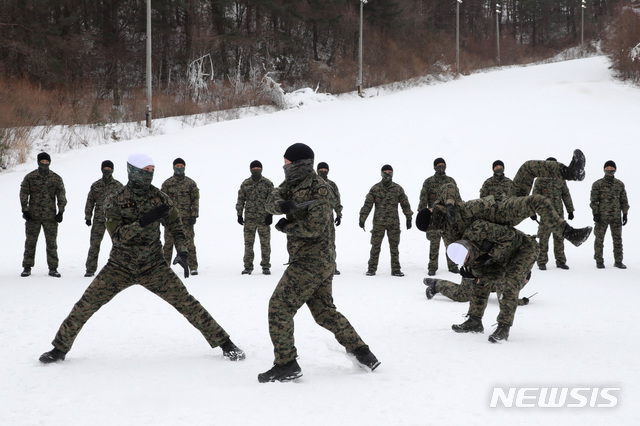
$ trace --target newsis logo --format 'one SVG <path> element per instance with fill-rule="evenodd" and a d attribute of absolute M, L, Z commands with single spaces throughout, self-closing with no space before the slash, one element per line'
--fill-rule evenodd
<path fill-rule="evenodd" d="M 507 388 L 497 387 L 493 389 L 489 408 L 608 408 L 613 408 L 617 406 L 620 387 L 511 387 Z"/>

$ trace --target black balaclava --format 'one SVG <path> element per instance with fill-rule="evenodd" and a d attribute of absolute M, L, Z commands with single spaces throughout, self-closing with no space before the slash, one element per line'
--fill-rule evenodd
<path fill-rule="evenodd" d="M 186 166 L 186 162 L 181 158 L 176 158 L 173 163 L 173 167 L 174 175 L 179 178 L 184 177 L 185 173 Z M 176 167 L 177 164 L 181 164 L 185 167 Z"/>
<path fill-rule="evenodd" d="M 102 173 L 104 181 L 108 181 L 113 178 L 112 177 L 114 166 L 113 162 L 109 160 L 102 161 L 101 168 Z M 107 167 L 111 169 L 112 170 L 105 170 L 105 167 Z"/>
<path fill-rule="evenodd" d="M 37 159 L 38 169 L 40 173 L 44 174 L 48 173 L 50 165 L 51 159 L 51 158 L 48 153 L 44 152 L 42 152 L 38 154 Z M 41 163 L 41 160 L 46 160 L 50 162 L 47 164 Z"/>
<path fill-rule="evenodd" d="M 261 162 L 257 160 L 255 160 L 250 163 L 250 167 L 251 177 L 254 181 L 258 181 L 261 177 L 262 173 L 262 167 L 263 167 Z"/>
<path fill-rule="evenodd" d="M 434 169 L 437 175 L 445 175 L 446 171 L 446 163 L 444 159 L 440 157 L 434 160 Z M 444 165 L 437 166 L 442 163 Z"/>
<path fill-rule="evenodd" d="M 328 178 L 329 165 L 325 162 L 321 162 L 319 163 L 318 163 L 316 168 L 318 175 L 320 175 L 323 179 L 327 180 Z M 328 171 L 319 171 L 322 169 L 326 169 Z"/>
<path fill-rule="evenodd" d="M 295 185 L 301 182 L 310 174 L 314 172 L 313 168 L 314 156 L 313 150 L 308 146 L 302 143 L 297 143 L 292 145 L 285 151 L 284 158 L 292 162 L 284 165 L 285 180 L 288 185 Z"/>
<path fill-rule="evenodd" d="M 614 167 L 615 170 L 605 170 L 604 173 L 605 173 L 605 177 L 609 177 L 613 178 L 617 169 L 616 163 L 612 160 L 607 160 L 609 161 L 606 161 L 603 167 L 603 168 L 610 167 L 608 166 Z"/>
<path fill-rule="evenodd" d="M 501 160 L 497 160 L 493 162 L 492 168 L 493 172 L 496 177 L 500 177 L 504 175 L 504 164 Z M 497 171 L 495 170 L 496 166 L 502 166 L 502 169 L 501 169 Z"/>
<path fill-rule="evenodd" d="M 381 171 L 382 181 L 384 185 L 388 185 L 392 182 L 393 174 L 393 169 L 391 165 L 385 164 L 381 169 Z M 390 171 L 390 173 L 385 172 L 386 170 Z"/>

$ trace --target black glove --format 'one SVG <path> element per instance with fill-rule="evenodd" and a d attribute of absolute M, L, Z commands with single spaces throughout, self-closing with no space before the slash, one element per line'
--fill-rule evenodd
<path fill-rule="evenodd" d="M 623 226 L 627 224 L 628 218 L 627 213 L 624 213 L 622 217 L 622 224 Z"/>
<path fill-rule="evenodd" d="M 280 231 L 281 232 L 286 233 L 286 228 L 289 223 L 292 223 L 285 218 L 281 218 L 276 224 L 275 226 L 276 230 Z"/>
<path fill-rule="evenodd" d="M 459 268 L 459 272 L 462 277 L 466 279 L 471 279 L 475 280 L 476 278 L 472 271 L 470 267 L 466 266 L 463 266 Z"/>
<path fill-rule="evenodd" d="M 188 257 L 188 253 L 182 252 L 178 252 L 173 262 L 174 265 L 179 264 L 184 270 L 184 277 L 187 278 L 189 277 Z"/>
<path fill-rule="evenodd" d="M 237 219 L 238 224 L 243 225 L 244 225 L 244 221 L 242 216 L 238 214 Z"/>
<path fill-rule="evenodd" d="M 339 226 L 341 223 L 341 216 L 337 216 L 339 217 L 336 217 L 335 222 L 335 226 Z"/>
<path fill-rule="evenodd" d="M 265 225 L 269 226 L 270 225 L 273 223 L 273 215 L 271 214 L 267 214 L 265 217 Z"/>
<path fill-rule="evenodd" d="M 455 217 L 455 210 L 453 205 L 450 204 L 446 206 L 446 217 L 450 224 L 454 224 L 456 220 Z"/>
<path fill-rule="evenodd" d="M 406 221 L 406 226 L 407 230 L 411 229 L 412 225 L 412 219 L 410 218 L 409 217 Z"/>
<path fill-rule="evenodd" d="M 530 215 L 530 219 L 534 221 L 537 221 L 537 215 L 535 214 L 531 216 Z"/>
<path fill-rule="evenodd" d="M 360 221 L 359 223 L 359 227 L 363 229 L 364 231 L 365 227 L 365 223 L 364 221 Z"/>
<path fill-rule="evenodd" d="M 145 214 L 139 219 L 139 222 L 142 227 L 145 227 L 150 224 L 163 218 L 168 214 L 171 208 L 168 204 L 163 204 L 158 206 L 154 207 Z"/>
<path fill-rule="evenodd" d="M 189 225 L 193 226 L 195 225 L 197 221 L 197 217 L 190 217 L 189 221 Z"/>
<path fill-rule="evenodd" d="M 23 211 L 22 217 L 27 221 L 32 220 L 30 213 L 27 211 Z"/>
<path fill-rule="evenodd" d="M 574 218 L 574 212 L 569 212 L 568 214 L 568 218 L 569 220 L 573 220 Z"/>
<path fill-rule="evenodd" d="M 297 210 L 296 203 L 290 200 L 286 200 L 288 201 L 282 201 L 278 203 L 280 209 L 283 214 L 290 214 L 296 211 Z"/>
<path fill-rule="evenodd" d="M 600 215 L 596 214 L 594 214 L 593 217 L 594 222 L 597 224 L 601 224 L 601 220 Z"/>
<path fill-rule="evenodd" d="M 63 212 L 58 212 L 60 213 L 56 214 L 55 218 L 56 222 L 61 223 L 63 220 Z"/>
<path fill-rule="evenodd" d="M 91 226 L 92 223 L 90 219 L 87 219 L 85 222 L 87 226 Z"/>
<path fill-rule="evenodd" d="M 529 298 L 525 297 L 523 297 L 522 300 L 523 305 L 528 305 L 529 303 Z"/>

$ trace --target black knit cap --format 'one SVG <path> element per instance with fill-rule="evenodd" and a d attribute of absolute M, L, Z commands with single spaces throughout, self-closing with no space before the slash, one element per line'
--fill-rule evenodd
<path fill-rule="evenodd" d="M 550 157 L 545 160 L 547 161 L 556 161 L 557 163 L 557 159 L 553 157 Z"/>
<path fill-rule="evenodd" d="M 250 169 L 257 168 L 259 168 L 258 167 L 262 169 L 263 168 L 262 164 L 259 160 L 255 160 L 250 163 Z"/>
<path fill-rule="evenodd" d="M 387 171 L 385 170 L 393 171 L 393 169 L 391 165 L 387 164 L 386 163 L 383 167 L 382 165 L 381 171 Z"/>
<path fill-rule="evenodd" d="M 177 164 L 182 164 L 186 166 L 186 162 L 181 158 L 176 158 L 173 162 L 174 167 Z"/>
<path fill-rule="evenodd" d="M 438 164 L 443 163 L 446 167 L 446 163 L 444 159 L 440 157 L 439 157 L 435 159 L 433 164 L 435 168 Z"/>
<path fill-rule="evenodd" d="M 51 158 L 49 154 L 45 152 L 42 152 L 38 154 L 37 158 L 37 162 L 39 162 L 43 160 L 47 160 L 47 161 L 51 162 Z"/>
<path fill-rule="evenodd" d="M 432 214 L 430 210 L 427 208 L 423 208 L 425 209 L 420 210 L 417 215 L 416 218 L 416 227 L 421 231 L 426 232 L 429 225 L 430 225 L 431 221 Z"/>
<path fill-rule="evenodd" d="M 609 166 L 610 166 L 617 170 L 616 164 L 613 160 L 609 160 L 605 162 L 604 167 L 605 168 Z"/>
<path fill-rule="evenodd" d="M 492 170 L 496 168 L 496 166 L 502 166 L 503 170 L 505 168 L 504 164 L 501 160 L 497 160 L 495 161 L 494 161 L 492 166 Z"/>
<path fill-rule="evenodd" d="M 105 169 L 103 168 L 108 167 L 112 169 L 112 170 L 114 169 L 114 165 L 112 161 L 108 160 L 104 160 L 101 165 L 101 169 Z"/>
<path fill-rule="evenodd" d="M 317 170 L 324 169 L 330 170 L 329 169 L 329 167 L 327 163 L 325 162 L 321 162 L 317 164 Z"/>
<path fill-rule="evenodd" d="M 308 159 L 314 159 L 314 152 L 310 147 L 305 144 L 301 143 L 296 143 L 287 148 L 284 154 L 284 158 L 292 162 Z"/>

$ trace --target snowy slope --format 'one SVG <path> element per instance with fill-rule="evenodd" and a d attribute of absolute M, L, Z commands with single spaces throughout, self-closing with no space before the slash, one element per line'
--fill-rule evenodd
<path fill-rule="evenodd" d="M 24 164 L 0 175 L 0 191 L 8 205 L 0 230 L 4 241 L 0 253 L 0 341 L 4 350 L 0 368 L 0 425 L 95 425 L 308 424 L 555 424 L 559 425 L 636 424 L 640 386 L 637 301 L 640 293 L 636 271 L 640 268 L 637 216 L 640 90 L 612 80 L 606 58 L 590 58 L 559 63 L 502 70 L 464 77 L 447 83 L 362 99 L 348 98 L 151 137 L 56 154 L 52 146 L 52 169 L 64 178 L 69 202 L 58 238 L 61 279 L 47 277 L 43 236 L 40 240 L 32 277 L 19 278 L 25 232 L 18 199 L 20 181 L 36 164 Z M 568 183 L 576 209 L 574 226 L 590 225 L 589 192 L 592 182 L 602 177 L 602 164 L 612 158 L 618 165 L 617 177 L 626 183 L 631 206 L 628 225 L 623 228 L 626 272 L 613 268 L 611 237 L 605 241 L 605 270 L 595 269 L 592 238 L 580 248 L 565 244 L 570 270 L 536 270 L 522 295 L 538 293 L 529 306 L 519 308 L 509 342 L 492 346 L 484 335 L 457 335 L 449 326 L 463 321 L 467 306 L 438 296 L 427 302 L 422 281 L 426 271 L 428 245 L 423 232 L 403 230 L 400 254 L 405 278 L 391 277 L 386 241 L 376 277 L 365 277 L 370 235 L 358 228 L 358 213 L 368 189 L 380 179 L 380 167 L 387 162 L 394 167 L 394 180 L 404 187 L 415 210 L 423 179 L 433 174 L 432 159 L 443 156 L 465 199 L 476 198 L 482 182 L 491 175 L 491 162 L 502 159 L 511 178 L 523 160 L 553 157 L 568 163 L 574 148 L 581 148 L 587 156 L 587 180 Z M 115 161 L 115 177 L 125 183 L 127 155 L 141 150 L 156 159 L 155 186 L 171 175 L 173 158 L 180 156 L 187 161 L 187 174 L 201 186 L 201 215 L 196 227 L 200 274 L 184 283 L 248 354 L 242 363 L 226 362 L 175 310 L 137 285 L 118 295 L 87 323 L 64 363 L 42 367 L 37 357 L 48 349 L 58 327 L 91 280 L 83 277 L 89 236 L 82 212 L 90 184 L 100 177 L 101 160 Z M 337 230 L 338 265 L 342 274 L 334 279 L 334 297 L 339 310 L 346 315 L 383 364 L 371 374 L 354 365 L 331 335 L 314 323 L 306 307 L 296 316 L 296 343 L 304 376 L 298 383 L 258 384 L 256 375 L 270 367 L 273 359 L 267 324 L 267 302 L 287 262 L 284 236 L 272 230 L 272 276 L 241 276 L 243 242 L 234 207 L 239 186 L 252 160 L 261 159 L 265 175 L 277 184 L 282 181 L 282 153 L 293 142 L 305 142 L 315 150 L 316 160 L 330 163 L 330 178 L 339 184 L 345 209 L 342 224 Z M 489 408 L 494 387 L 620 388 L 615 408 Z M 499 308 L 493 295 L 484 318 L 485 329 L 491 330 Z M 456 278 L 446 271 L 443 249 L 438 277 Z M 105 263 L 111 243 L 104 238 L 100 263 Z M 527 219 L 518 228 L 533 234 L 536 225 Z"/>

